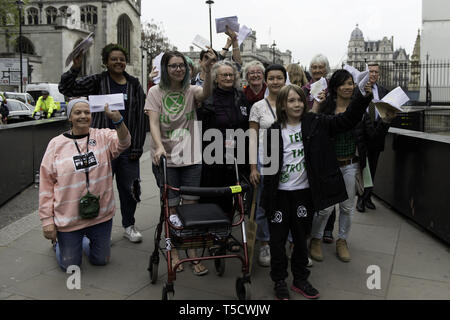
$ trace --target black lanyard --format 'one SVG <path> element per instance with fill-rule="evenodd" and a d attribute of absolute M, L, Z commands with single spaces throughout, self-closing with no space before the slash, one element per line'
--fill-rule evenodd
<path fill-rule="evenodd" d="M 274 113 L 272 108 L 267 98 L 265 98 L 265 100 L 267 103 L 267 105 L 271 113 L 272 114 L 275 121 L 277 120 L 276 117 L 275 113 Z"/>
<path fill-rule="evenodd" d="M 88 150 L 89 142 L 89 138 L 90 134 L 88 132 L 87 139 L 86 150 L 86 154 L 83 156 L 79 147 L 77 143 L 76 139 L 73 139 L 75 145 L 79 154 L 80 155 L 84 165 L 85 169 L 86 179 L 86 184 L 88 192 L 89 190 L 89 173 L 88 158 L 89 148 Z M 72 131 L 72 135 L 73 137 L 73 133 Z"/>

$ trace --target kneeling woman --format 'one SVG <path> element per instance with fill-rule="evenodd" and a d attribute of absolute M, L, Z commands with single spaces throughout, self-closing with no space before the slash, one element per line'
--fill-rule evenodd
<path fill-rule="evenodd" d="M 335 153 L 330 137 L 353 128 L 360 120 L 372 98 L 370 85 L 366 87 L 366 93 L 365 97 L 358 91 L 347 110 L 341 114 L 330 116 L 304 112 L 307 105 L 306 97 L 302 89 L 295 85 L 288 85 L 281 89 L 278 95 L 276 104 L 277 120 L 272 126 L 269 134 L 268 145 L 268 150 L 272 150 L 270 145 L 276 142 L 279 149 L 277 169 L 276 173 L 271 175 L 267 173 L 264 177 L 262 203 L 269 223 L 270 237 L 271 265 L 270 275 L 275 284 L 275 295 L 278 300 L 289 300 L 289 293 L 285 280 L 287 276 L 288 259 L 286 255 L 285 244 L 290 230 L 293 237 L 294 247 L 291 259 L 291 267 L 293 278 L 292 290 L 312 299 L 319 297 L 319 292 L 307 281 L 310 271 L 306 268 L 308 261 L 307 236 L 310 231 L 314 212 L 326 208 L 335 203 L 347 198 L 344 181 L 340 172 Z"/>
<path fill-rule="evenodd" d="M 89 101 L 82 99 L 76 99 L 69 102 L 67 109 L 68 116 L 72 126 L 71 130 L 52 139 L 49 143 L 40 167 L 39 214 L 43 227 L 44 237 L 56 243 L 56 256 L 59 266 L 65 271 L 69 266 L 74 265 L 81 266 L 83 250 L 93 265 L 106 265 L 110 258 L 110 240 L 112 225 L 112 221 L 115 211 L 115 202 L 113 190 L 111 161 L 130 146 L 131 138 L 128 130 L 119 111 L 111 111 L 105 105 L 105 113 L 115 124 L 116 130 L 90 128 L 91 122 L 91 115 Z"/>

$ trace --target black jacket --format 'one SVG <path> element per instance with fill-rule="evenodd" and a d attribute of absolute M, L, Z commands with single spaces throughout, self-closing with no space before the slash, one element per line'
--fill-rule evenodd
<path fill-rule="evenodd" d="M 126 102 L 126 109 L 128 112 L 128 122 L 126 124 L 131 136 L 131 145 L 130 149 L 131 155 L 140 157 L 143 152 L 143 147 L 146 135 L 146 127 L 148 123 L 148 117 L 144 114 L 145 94 L 141 85 L 138 79 L 129 75 L 128 73 L 124 72 L 127 82 L 127 94 L 128 98 Z M 78 73 L 70 70 L 62 75 L 58 88 L 61 93 L 69 97 L 78 97 L 82 96 L 110 94 L 110 88 L 108 78 L 108 72 L 104 72 L 77 79 Z M 92 128 L 109 128 L 110 121 L 106 116 L 104 112 L 92 113 Z"/>
<path fill-rule="evenodd" d="M 373 96 L 363 97 L 357 89 L 357 91 L 349 106 L 345 112 L 334 116 L 321 114 L 309 113 L 304 114 L 301 121 L 302 125 L 302 136 L 305 154 L 305 166 L 310 187 L 315 211 L 321 210 L 340 202 L 345 201 L 348 197 L 346 191 L 345 185 L 337 160 L 333 140 L 329 138 L 339 133 L 347 131 L 354 127 L 361 120 L 362 116 Z M 279 152 L 278 157 L 279 161 L 277 173 L 273 175 L 264 175 L 263 186 L 262 205 L 265 210 L 267 216 L 270 218 L 274 211 L 276 198 L 280 177 L 280 172 L 283 165 L 283 151 L 284 147 L 281 132 L 281 124 L 277 122 L 272 125 L 271 129 L 275 129 L 278 134 Z M 270 151 L 271 149 L 272 138 L 269 138 L 267 146 Z M 269 132 L 268 136 L 272 136 L 274 132 Z"/>
<path fill-rule="evenodd" d="M 250 109 L 251 105 L 247 100 L 242 90 L 234 88 L 230 95 L 233 94 L 234 100 L 234 104 L 228 109 L 226 111 L 229 115 L 229 119 L 236 119 L 235 123 L 229 123 L 229 129 L 235 129 L 242 128 L 245 132 L 249 127 L 249 123 L 248 121 L 250 113 Z M 201 115 L 202 123 L 202 127 L 203 131 L 211 128 L 215 128 L 215 119 L 216 115 L 214 102 L 217 97 L 216 91 L 220 89 L 214 89 L 212 95 L 203 102 L 202 107 L 198 111 Z"/>
<path fill-rule="evenodd" d="M 225 101 L 233 101 L 233 104 L 223 110 L 227 113 L 230 121 L 227 125 L 226 129 L 241 129 L 245 132 L 249 127 L 249 118 L 251 105 L 247 100 L 242 90 L 234 88 L 229 93 L 229 97 L 223 90 L 219 93 L 217 88 L 213 90 L 212 95 L 203 102 L 202 107 L 197 109 L 197 113 L 202 122 L 202 136 L 205 131 L 209 129 L 218 129 L 216 122 L 216 104 L 219 98 L 221 103 L 222 106 Z M 223 165 L 208 165 L 203 162 L 202 175 L 202 185 L 214 186 L 214 180 L 221 178 L 218 177 L 209 177 L 211 168 Z M 244 177 L 248 177 L 249 171 L 248 138 L 245 141 L 245 164 L 240 163 L 239 170 Z M 225 146 L 226 137 L 224 128 L 220 128 L 223 135 L 223 161 L 226 162 L 225 155 L 226 155 Z M 211 142 L 207 141 L 203 141 L 203 151 Z M 235 145 L 238 147 L 239 143 Z"/>
<path fill-rule="evenodd" d="M 384 142 L 384 138 L 386 134 L 389 129 L 390 123 L 385 123 L 380 119 L 374 123 L 369 114 L 365 112 L 362 119 L 351 131 L 356 143 L 358 154 L 361 172 L 365 168 L 367 155 L 370 148 L 378 148 L 380 141 Z M 330 115 L 334 115 L 335 110 L 328 110 L 332 112 L 326 114 Z M 332 137 L 333 143 L 336 138 Z M 371 101 L 369 105 L 372 103 Z"/>

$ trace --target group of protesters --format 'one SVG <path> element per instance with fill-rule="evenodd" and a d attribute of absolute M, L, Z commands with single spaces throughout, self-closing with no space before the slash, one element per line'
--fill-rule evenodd
<path fill-rule="evenodd" d="M 289 300 L 289 291 L 286 282 L 289 259 L 293 278 L 291 290 L 313 300 L 321 295 L 309 282 L 311 260 L 323 261 L 322 244 L 334 242 L 333 229 L 338 205 L 339 219 L 336 246 L 337 257 L 345 263 L 351 260 L 347 241 L 349 236 L 356 200 L 356 178 L 368 164 L 373 177 L 384 137 L 395 114 L 391 112 L 381 119 L 371 100 L 382 98 L 383 88 L 376 84 L 380 71 L 376 64 L 369 64 L 370 80 L 363 90 L 359 90 L 350 72 L 341 69 L 332 73 L 326 56 L 318 55 L 311 60 L 308 73 L 297 64 L 265 66 L 257 60 L 242 65 L 236 33 L 227 28 L 228 39 L 220 54 L 211 48 L 201 52 L 198 73 L 191 59 L 176 51 L 165 52 L 161 60 L 160 74 L 154 69 L 150 75 L 150 80 L 159 75 L 160 83 L 151 85 L 146 95 L 138 80 L 124 71 L 129 60 L 128 51 L 116 44 L 107 45 L 102 52 L 102 61 L 107 70 L 102 73 L 79 78 L 83 54 L 75 58 L 71 68 L 61 76 L 59 91 L 71 98 L 66 112 L 72 128 L 50 141 L 42 162 L 40 174 L 39 211 L 45 238 L 52 240 L 59 265 L 64 270 L 73 265 L 80 265 L 83 251 L 94 265 L 106 265 L 110 259 L 112 219 L 116 210 L 112 181 L 116 178 L 124 236 L 132 242 L 142 242 L 142 235 L 135 225 L 135 211 L 141 195 L 139 160 L 143 152 L 147 121 L 150 126 L 150 142 L 152 167 L 157 183 L 161 187 L 159 168 L 161 155 L 166 157 L 168 183 L 172 186 L 215 187 L 230 186 L 236 183 L 235 166 L 230 164 L 224 151 L 223 160 L 206 164 L 200 155 L 208 146 L 202 139 L 204 131 L 215 129 L 223 135 L 223 149 L 234 149 L 232 154 L 238 154 L 238 146 L 229 135 L 230 130 L 249 130 L 250 137 L 245 145 L 245 161 L 238 165 L 240 175 L 253 186 L 253 192 L 257 192 L 256 205 L 257 239 L 259 243 L 258 263 L 269 268 L 276 299 Z M 106 104 L 104 112 L 91 113 L 88 95 L 124 93 L 125 110 L 112 111 Z M 169 214 L 176 214 L 176 206 L 204 201 L 198 197 L 168 190 Z M 369 188 L 358 197 L 358 210 L 375 209 Z M 233 210 L 233 197 L 207 199 L 216 203 L 226 212 Z M 327 79 L 327 88 L 314 97 L 310 86 L 322 78 Z M 194 262 L 191 269 L 195 275 L 205 275 L 209 270 L 199 261 Z M 173 265 L 178 264 L 177 272 L 184 271 L 177 250 L 172 249 Z M 240 251 L 240 244 L 231 239 L 226 248 L 231 251 Z M 275 173 L 269 171 L 269 156 L 277 158 Z M 187 253 L 192 259 L 198 253 L 192 248 Z M 269 150 L 277 150 L 272 156 Z"/>

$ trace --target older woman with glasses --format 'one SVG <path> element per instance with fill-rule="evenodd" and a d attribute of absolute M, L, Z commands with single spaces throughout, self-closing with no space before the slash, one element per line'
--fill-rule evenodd
<path fill-rule="evenodd" d="M 242 89 L 249 103 L 253 104 L 263 99 L 264 99 L 264 95 L 266 91 L 267 86 L 264 80 L 264 75 L 265 69 L 262 63 L 258 61 L 252 61 L 244 66 L 243 76 L 244 75 L 247 82 L 247 85 Z"/>
<path fill-rule="evenodd" d="M 227 129 L 241 129 L 245 132 L 249 127 L 248 121 L 249 117 L 250 105 L 243 92 L 239 88 L 240 79 L 235 63 L 224 60 L 215 64 L 212 69 L 212 77 L 214 80 L 214 89 L 211 97 L 205 100 L 201 109 L 203 122 L 202 125 L 204 131 L 211 129 L 216 129 L 220 131 L 223 137 L 223 158 L 217 163 L 208 164 L 204 162 L 202 170 L 202 186 L 209 187 L 217 187 L 233 185 L 236 183 L 236 177 L 234 173 L 234 166 L 231 158 L 226 159 L 226 153 L 230 152 L 237 156 L 237 148 L 242 147 L 246 155 L 244 159 L 238 158 L 240 172 L 243 176 L 248 177 L 249 170 L 248 165 L 248 147 L 235 142 L 233 136 L 227 136 Z M 221 197 L 212 199 L 216 203 L 221 206 L 225 212 L 231 212 L 233 204 L 232 197 Z M 233 243 L 231 250 L 236 251 L 240 249 Z"/>
<path fill-rule="evenodd" d="M 149 91 L 144 109 L 149 111 L 151 136 L 150 143 L 153 162 L 153 169 L 158 185 L 162 186 L 158 167 L 160 158 L 163 154 L 167 159 L 167 174 L 168 182 L 172 187 L 187 186 L 199 187 L 201 174 L 201 157 L 198 156 L 201 148 L 201 139 L 195 112 L 198 105 L 210 95 L 212 90 L 211 67 L 216 57 L 210 48 L 201 63 L 206 75 L 203 87 L 190 84 L 190 73 L 187 61 L 184 55 L 176 51 L 165 52 L 161 61 L 161 80 L 158 86 L 153 86 Z M 176 214 L 176 208 L 181 202 L 179 193 L 169 189 L 169 205 L 171 214 Z M 205 275 L 208 271 L 204 265 L 197 261 L 193 266 L 193 272 L 197 275 Z M 194 203 L 198 202 L 198 197 L 183 195 L 182 204 Z M 179 261 L 177 250 L 171 250 L 171 264 L 173 268 Z M 189 249 L 188 253 L 190 257 L 196 257 L 195 249 Z M 183 271 L 183 265 L 179 264 L 177 271 Z"/>

